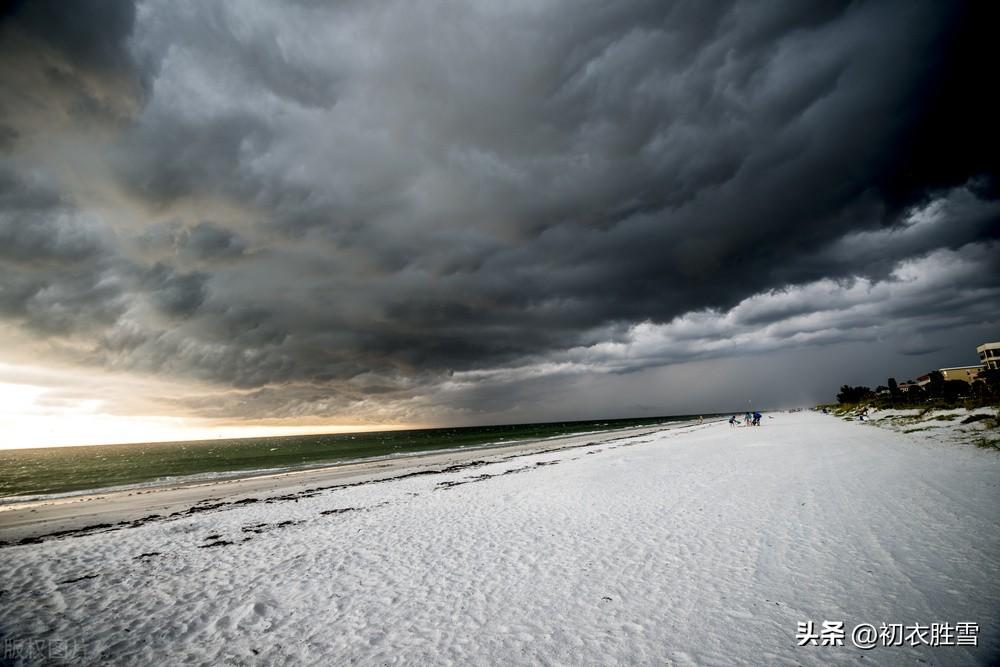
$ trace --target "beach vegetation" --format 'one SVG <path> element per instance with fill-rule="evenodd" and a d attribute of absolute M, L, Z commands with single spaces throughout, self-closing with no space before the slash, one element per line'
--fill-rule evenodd
<path fill-rule="evenodd" d="M 895 379 L 890 377 L 885 385 L 881 385 L 875 390 L 863 385 L 855 386 L 844 384 L 836 394 L 837 404 L 820 406 L 840 416 L 853 415 L 865 407 L 881 410 L 893 409 L 918 410 L 917 419 L 922 420 L 934 411 L 965 409 L 969 410 L 1000 406 L 1000 371 L 988 370 L 982 372 L 979 379 L 971 383 L 959 380 L 945 380 L 939 370 L 928 373 L 928 381 L 924 386 L 908 385 L 905 391 L 901 390 Z M 934 418 L 940 421 L 949 421 L 957 417 L 940 415 Z"/>
<path fill-rule="evenodd" d="M 838 403 L 842 405 L 847 404 L 855 404 L 868 399 L 875 397 L 875 393 L 867 386 L 852 386 L 844 384 L 841 388 L 837 395 Z"/>
<path fill-rule="evenodd" d="M 973 442 L 978 448 L 1000 450 L 1000 438 L 983 436 L 974 440 Z"/>
<path fill-rule="evenodd" d="M 968 416 L 961 421 L 962 424 L 969 424 L 981 421 L 990 420 L 996 419 L 993 416 L 985 414 L 974 414 Z"/>

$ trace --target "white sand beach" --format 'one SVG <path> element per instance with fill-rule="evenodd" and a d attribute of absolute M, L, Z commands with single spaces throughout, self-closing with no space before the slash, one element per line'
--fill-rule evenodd
<path fill-rule="evenodd" d="M 996 664 L 1000 658 L 1000 454 L 954 440 L 803 412 L 774 414 L 759 428 L 731 428 L 724 422 L 668 429 L 540 453 L 510 451 L 465 459 L 448 473 L 423 461 L 422 473 L 376 483 L 300 488 L 251 502 L 220 485 L 192 502 L 204 509 L 83 536 L 68 536 L 0 549 L 0 633 L 8 649 L 29 641 L 64 642 L 74 664 L 189 664 L 222 665 L 378 664 L 724 665 Z M 965 623 L 978 623 L 977 645 L 854 647 L 849 634 L 856 625 Z M 844 646 L 797 646 L 798 623 L 844 622 Z M 33 524 L 21 520 L 19 536 Z"/>

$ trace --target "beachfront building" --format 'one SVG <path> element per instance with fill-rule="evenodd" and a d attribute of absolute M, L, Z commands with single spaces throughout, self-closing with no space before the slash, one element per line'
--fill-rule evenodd
<path fill-rule="evenodd" d="M 985 367 L 979 364 L 974 366 L 967 366 L 944 368 L 939 369 L 945 381 L 952 380 L 958 380 L 970 383 L 975 382 L 978 378 L 980 372 Z"/>
<path fill-rule="evenodd" d="M 991 342 L 977 346 L 976 350 L 984 368 L 990 370 L 997 370 L 1000 366 L 1000 342 Z"/>

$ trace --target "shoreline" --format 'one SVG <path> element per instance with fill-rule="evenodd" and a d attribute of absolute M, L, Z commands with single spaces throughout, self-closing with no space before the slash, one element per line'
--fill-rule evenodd
<path fill-rule="evenodd" d="M 0 496 L 0 514 L 8 507 L 22 507 L 28 504 L 51 501 L 55 502 L 70 501 L 86 497 L 127 492 L 134 493 L 193 485 L 218 483 L 242 479 L 312 471 L 358 464 L 373 463 L 455 452 L 482 451 L 555 441 L 571 437 L 599 436 L 631 429 L 652 429 L 696 421 L 692 419 L 633 426 L 614 429 L 601 429 L 537 437 L 528 437 L 509 440 L 502 439 L 475 444 L 362 456 L 351 458 L 339 458 L 273 467 L 237 468 L 230 470 L 207 471 L 173 475 L 106 486 L 98 486 L 61 491 L 30 493 Z"/>
<path fill-rule="evenodd" d="M 452 471 L 473 463 L 490 462 L 611 441 L 701 425 L 695 420 L 656 425 L 609 430 L 523 441 L 504 445 L 490 445 L 433 451 L 269 472 L 247 471 L 216 479 L 181 479 L 164 485 L 101 489 L 51 497 L 0 503 L 0 547 L 134 527 L 153 520 L 162 520 L 234 505 L 290 499 L 311 493 L 318 484 L 324 489 L 387 481 L 404 477 Z M 718 420 L 705 420 L 705 426 Z"/>

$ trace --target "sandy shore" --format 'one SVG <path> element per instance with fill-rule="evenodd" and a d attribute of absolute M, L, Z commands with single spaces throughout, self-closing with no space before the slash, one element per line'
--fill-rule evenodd
<path fill-rule="evenodd" d="M 205 511 L 205 507 L 219 508 L 229 504 L 247 503 L 277 496 L 287 499 L 304 494 L 317 487 L 332 487 L 380 481 L 412 474 L 422 475 L 475 461 L 494 462 L 508 457 L 608 441 L 666 430 L 691 427 L 693 423 L 679 422 L 656 427 L 641 427 L 544 439 L 509 445 L 427 453 L 357 463 L 332 465 L 278 473 L 196 482 L 180 482 L 168 485 L 90 494 L 80 494 L 56 498 L 0 505 L 0 544 L 14 544 L 24 540 L 44 539 L 49 535 L 64 537 L 135 525 L 166 517 Z"/>
<path fill-rule="evenodd" d="M 759 428 L 731 428 L 724 422 L 650 432 L 550 451 L 499 451 L 489 457 L 422 459 L 397 469 L 357 471 L 356 484 L 333 484 L 337 479 L 257 481 L 256 502 L 238 503 L 250 489 L 165 505 L 179 515 L 0 549 L 0 637 L 11 646 L 40 646 L 73 652 L 69 664 L 299 665 L 304 664 L 792 665 L 1000 665 L 1000 454 L 946 438 L 945 428 L 911 433 L 812 413 L 775 414 Z M 915 643 L 856 648 L 851 632 L 863 624 L 925 628 Z M 844 637 L 829 633 L 831 645 L 798 645 L 799 628 L 810 623 L 818 635 L 824 623 L 843 624 Z M 941 645 L 931 645 L 934 624 L 951 628 Z M 971 629 L 956 643 L 956 625 Z M 972 429 L 956 418 L 951 429 Z"/>

